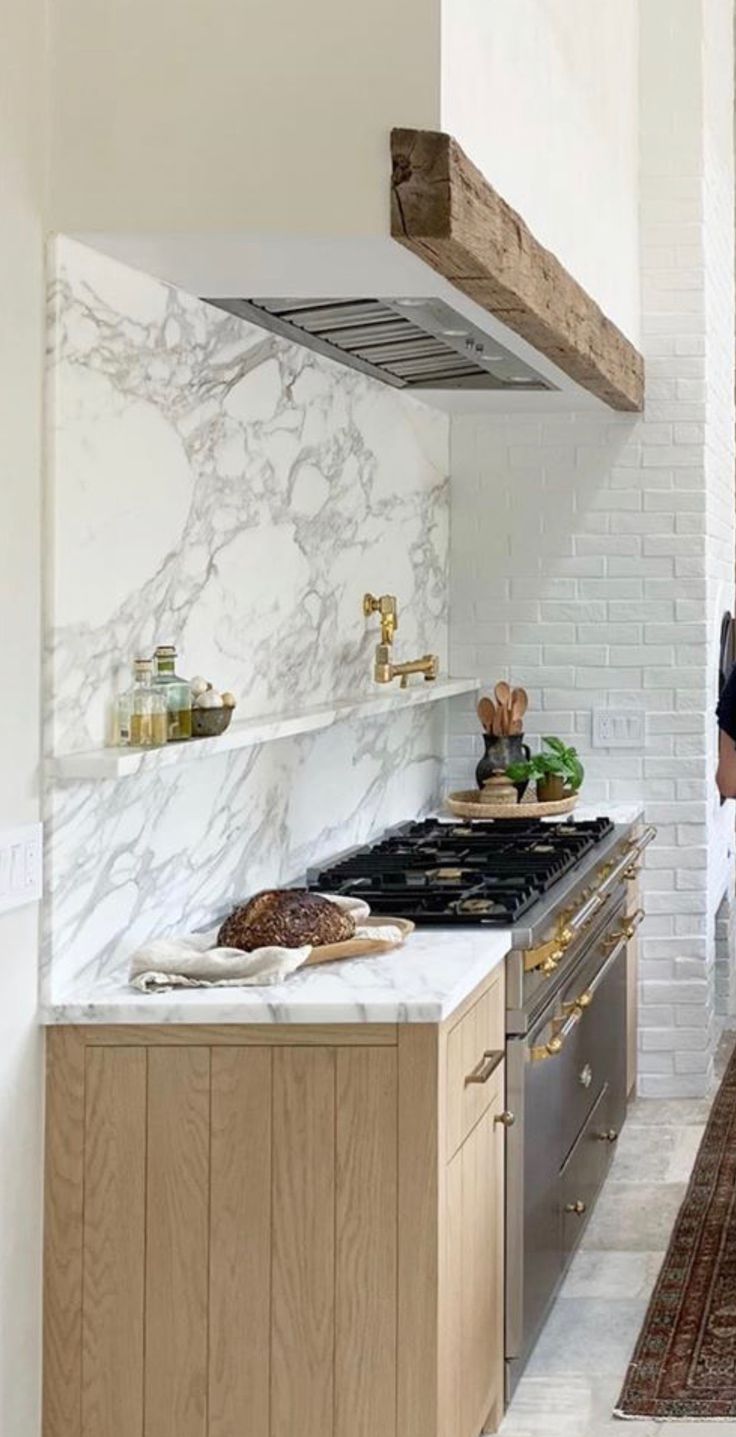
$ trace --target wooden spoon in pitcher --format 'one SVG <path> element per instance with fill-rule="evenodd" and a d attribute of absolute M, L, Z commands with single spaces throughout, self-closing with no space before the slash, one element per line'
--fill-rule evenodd
<path fill-rule="evenodd" d="M 499 681 L 496 686 L 494 692 L 497 703 L 504 709 L 509 707 L 511 699 L 511 689 L 506 681 Z"/>
<path fill-rule="evenodd" d="M 493 727 L 495 711 L 495 706 L 492 700 L 487 697 L 482 697 L 479 701 L 477 707 L 477 713 L 483 730 L 489 734 L 493 732 Z"/>
<path fill-rule="evenodd" d="M 512 722 L 522 721 L 528 707 L 528 696 L 526 690 L 522 688 L 514 688 L 511 695 L 511 718 Z"/>

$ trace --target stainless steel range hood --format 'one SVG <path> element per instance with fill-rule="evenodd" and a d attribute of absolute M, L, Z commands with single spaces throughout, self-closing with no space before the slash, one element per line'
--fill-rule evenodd
<path fill-rule="evenodd" d="M 551 391 L 556 386 L 444 301 L 436 298 L 387 299 L 356 298 L 334 299 L 217 298 L 208 302 L 395 387 L 415 391 L 436 390 Z"/>

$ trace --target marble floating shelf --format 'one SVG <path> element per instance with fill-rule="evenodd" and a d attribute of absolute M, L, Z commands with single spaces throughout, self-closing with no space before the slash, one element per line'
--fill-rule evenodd
<path fill-rule="evenodd" d="M 223 735 L 150 750 L 109 747 L 54 756 L 49 761 L 51 775 L 59 782 L 117 780 L 145 772 L 186 765 L 220 754 L 247 748 L 284 738 L 326 729 L 339 722 L 355 718 L 372 718 L 478 691 L 477 679 L 457 678 L 418 683 L 403 690 L 397 687 L 379 694 L 362 694 L 309 708 L 290 715 L 268 715 L 233 722 Z"/>

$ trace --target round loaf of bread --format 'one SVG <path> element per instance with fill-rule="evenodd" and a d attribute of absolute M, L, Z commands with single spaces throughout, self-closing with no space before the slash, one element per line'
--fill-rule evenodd
<path fill-rule="evenodd" d="M 260 892 L 232 913 L 220 927 L 217 945 L 249 951 L 268 946 L 294 948 L 309 945 L 317 946 L 336 943 L 352 938 L 356 928 L 352 916 L 327 899 L 304 889 L 285 889 Z"/>

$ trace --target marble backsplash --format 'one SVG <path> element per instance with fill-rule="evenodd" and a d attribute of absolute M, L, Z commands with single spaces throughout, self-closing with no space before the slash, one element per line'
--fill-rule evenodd
<path fill-rule="evenodd" d="M 109 734 L 111 706 L 133 656 L 166 641 L 180 647 L 182 673 L 201 673 L 237 694 L 239 717 L 293 710 L 374 687 L 370 669 L 377 628 L 362 617 L 362 592 L 396 592 L 401 606 L 397 650 L 404 657 L 434 649 L 447 659 L 448 429 L 446 416 L 62 237 L 52 247 L 49 304 L 49 428 L 46 713 L 46 752 L 59 754 L 101 745 Z M 344 723 L 330 730 L 115 782 L 48 785 L 45 797 L 47 856 L 44 968 L 47 998 L 81 972 L 94 977 L 126 962 L 131 949 L 152 933 L 203 924 L 258 887 L 297 878 L 306 866 L 429 806 L 437 794 L 444 741 L 442 704 L 399 715 Z"/>

